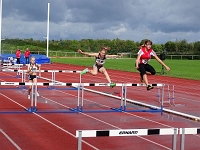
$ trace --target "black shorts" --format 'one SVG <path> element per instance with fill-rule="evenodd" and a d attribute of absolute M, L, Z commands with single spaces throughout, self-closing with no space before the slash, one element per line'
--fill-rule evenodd
<path fill-rule="evenodd" d="M 98 70 L 99 73 L 100 71 L 99 72 L 100 68 L 102 68 L 103 66 L 104 65 L 99 65 L 95 64 L 92 66 L 96 66 Z"/>
<path fill-rule="evenodd" d="M 28 78 L 30 80 L 34 80 L 32 79 L 36 78 L 36 75 L 29 75 Z"/>
<path fill-rule="evenodd" d="M 152 74 L 150 75 L 155 75 L 156 73 L 155 69 L 150 65 L 148 64 L 139 64 L 139 70 L 142 76 L 143 75 L 147 73 L 145 72 L 149 72 Z"/>

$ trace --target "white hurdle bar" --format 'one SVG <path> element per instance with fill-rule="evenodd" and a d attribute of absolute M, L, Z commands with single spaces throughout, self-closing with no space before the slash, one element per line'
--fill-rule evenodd
<path fill-rule="evenodd" d="M 101 137 L 103 136 L 108 137 L 121 136 L 119 137 L 126 136 L 139 136 L 162 135 L 173 135 L 172 142 L 172 150 L 176 150 L 176 142 L 177 138 L 178 130 L 177 128 L 162 128 L 158 129 L 125 129 L 107 130 L 77 130 L 76 132 L 76 136 L 78 139 L 78 150 L 82 150 L 82 137 Z"/>
<path fill-rule="evenodd" d="M 50 85 L 55 86 L 110 86 L 110 83 L 63 83 L 61 82 L 57 83 L 41 82 L 37 82 L 36 85 L 45 86 L 52 86 Z M 0 82 L 0 85 L 32 85 L 32 83 L 28 82 Z M 131 86 L 146 86 L 145 84 L 135 83 L 116 83 L 116 86 L 124 86 L 122 85 Z M 162 86 L 165 84 L 161 84 L 157 83 L 159 84 L 151 84 L 149 85 L 156 86 Z"/>
<path fill-rule="evenodd" d="M 50 73 L 55 72 L 69 73 L 80 73 L 81 71 L 67 70 L 39 70 L 41 71 L 37 70 L 35 71 L 38 72 L 52 72 Z M 2 69 L 2 71 L 9 72 L 27 72 L 27 70 L 18 70 L 16 69 L 12 70 Z"/>

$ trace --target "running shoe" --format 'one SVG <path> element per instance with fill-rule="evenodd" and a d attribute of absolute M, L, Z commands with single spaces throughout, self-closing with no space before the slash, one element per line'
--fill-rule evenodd
<path fill-rule="evenodd" d="M 143 84 L 144 82 L 144 81 L 141 77 L 140 80 Z"/>
<path fill-rule="evenodd" d="M 88 68 L 84 69 L 80 74 L 82 75 L 87 73 L 88 72 Z"/>
<path fill-rule="evenodd" d="M 149 85 L 147 86 L 147 90 L 150 90 L 154 88 L 153 86 Z"/>
<path fill-rule="evenodd" d="M 30 99 L 30 95 L 28 95 L 28 99 Z"/>
<path fill-rule="evenodd" d="M 38 92 L 37 91 L 37 96 L 40 96 Z"/>
<path fill-rule="evenodd" d="M 116 86 L 116 83 L 111 82 L 110 85 L 111 89 L 112 88 Z"/>

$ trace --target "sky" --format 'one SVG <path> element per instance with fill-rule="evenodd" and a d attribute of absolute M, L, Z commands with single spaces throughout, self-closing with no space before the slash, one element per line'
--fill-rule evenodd
<path fill-rule="evenodd" d="M 169 41 L 180 41 L 185 39 L 188 42 L 200 41 L 200 20 L 199 16 L 200 12 L 200 0 L 2 0 L 2 25 L 1 38 L 18 38 L 22 39 L 31 38 L 35 40 L 44 40 L 47 36 L 47 25 L 48 3 L 50 4 L 49 23 L 49 40 L 63 40 L 70 39 L 68 40 L 94 39 L 108 39 L 112 40 L 118 38 L 122 40 L 131 40 L 137 42 L 139 42 L 144 39 L 149 39 L 158 44 L 164 44 Z"/>

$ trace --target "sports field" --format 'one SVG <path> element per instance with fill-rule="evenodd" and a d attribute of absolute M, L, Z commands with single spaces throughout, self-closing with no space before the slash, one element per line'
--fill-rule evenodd
<path fill-rule="evenodd" d="M 200 80 L 200 70 L 199 72 L 200 66 L 200 60 L 165 60 L 164 63 L 171 68 L 171 71 L 169 72 L 168 73 L 165 69 L 165 74 L 163 75 L 168 76 L 182 78 L 193 79 Z M 123 59 L 107 59 L 105 64 L 105 68 L 109 69 L 125 71 L 132 72 L 137 72 L 137 70 L 135 68 L 135 58 L 131 59 L 125 59 L 121 58 Z M 92 67 L 92 66 L 94 62 L 94 58 L 51 58 L 51 61 L 54 62 L 68 64 L 72 64 L 82 66 Z M 162 68 L 162 66 L 154 59 L 153 59 L 148 63 L 150 64 L 154 67 L 157 72 L 157 73 L 159 76 Z"/>

